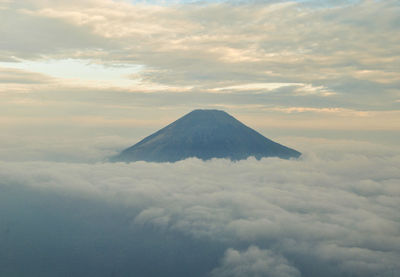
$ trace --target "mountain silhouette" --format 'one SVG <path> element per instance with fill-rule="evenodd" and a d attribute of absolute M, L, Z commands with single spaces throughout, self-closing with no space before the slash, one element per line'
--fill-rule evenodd
<path fill-rule="evenodd" d="M 196 157 L 203 160 L 207 160 L 213 158 L 225 158 L 233 160 L 239 160 L 246 159 L 251 156 L 260 159 L 264 157 L 277 157 L 286 159 L 299 157 L 302 153 L 277 143 L 265 137 L 256 131 L 248 127 L 224 111 L 218 110 L 194 110 L 162 129 L 145 138 L 136 144 L 124 150 L 119 154 L 111 158 L 110 161 L 122 161 L 126 162 L 137 161 L 160 162 L 174 162 L 191 157 Z"/>

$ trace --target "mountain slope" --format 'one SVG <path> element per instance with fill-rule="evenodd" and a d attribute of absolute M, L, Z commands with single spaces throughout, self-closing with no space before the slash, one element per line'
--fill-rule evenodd
<path fill-rule="evenodd" d="M 270 140 L 253 130 L 223 111 L 217 110 L 194 110 L 167 126 L 142 140 L 136 144 L 124 150 L 118 155 L 110 159 L 113 161 L 135 161 L 164 162 L 173 162 L 191 157 L 195 157 L 205 160 L 213 158 L 227 158 L 233 160 L 240 160 L 253 156 L 258 159 L 265 157 L 295 158 L 299 157 L 301 153 Z"/>

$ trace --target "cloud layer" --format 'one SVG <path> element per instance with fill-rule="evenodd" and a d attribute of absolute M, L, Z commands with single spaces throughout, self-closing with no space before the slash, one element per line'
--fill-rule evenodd
<path fill-rule="evenodd" d="M 1 162 L 0 179 L 4 197 L 3 207 L 7 212 L 2 214 L 3 227 L 13 231 L 14 238 L 2 242 L 11 249 L 25 230 L 33 245 L 40 245 L 43 239 L 35 226 L 46 220 L 61 222 L 59 227 L 41 225 L 42 233 L 60 232 L 60 228 L 72 231 L 73 237 L 63 237 L 62 248 L 52 250 L 59 258 L 68 253 L 76 238 L 84 244 L 90 242 L 86 254 L 79 258 L 84 262 L 90 255 L 100 255 L 96 247 L 108 241 L 106 248 L 121 245 L 118 239 L 130 241 L 129 233 L 143 243 L 127 244 L 124 249 L 145 267 L 152 268 L 138 252 L 145 251 L 161 262 L 167 254 L 170 264 L 161 263 L 159 267 L 176 268 L 170 272 L 171 276 L 180 276 L 179 253 L 197 251 L 197 256 L 188 256 L 188 264 L 199 266 L 198 276 L 208 273 L 215 276 L 393 276 L 399 272 L 400 244 L 399 238 L 400 222 L 398 217 L 400 200 L 399 176 L 400 154 L 394 149 L 359 143 L 342 143 L 307 153 L 299 160 L 264 159 L 260 161 L 252 159 L 234 163 L 224 160 L 202 161 L 191 159 L 173 164 L 134 163 L 128 164 L 77 164 L 42 162 Z M 86 229 L 87 224 L 93 228 L 105 229 L 96 242 L 92 242 Z M 9 249 L 12 254 L 7 260 L 11 265 L 24 255 Z M 22 219 L 30 206 L 35 212 L 25 224 Z M 149 241 L 164 245 L 164 249 L 143 244 Z M 126 269 L 125 274 L 140 272 L 138 266 Z M 162 243 L 163 236 L 179 236 Z M 58 245 L 56 239 L 48 238 L 49 245 Z M 52 219 L 51 210 L 56 210 L 58 220 Z M 196 249 L 189 250 L 185 246 L 197 244 Z M 49 253 L 40 252 L 39 256 L 45 258 Z M 213 257 L 214 263 L 206 258 Z M 113 259 L 106 255 L 104 259 Z"/>
<path fill-rule="evenodd" d="M 337 130 L 359 129 L 364 130 L 398 130 L 399 90 L 399 1 L 331 1 L 324 5 L 314 1 L 249 1 L 164 5 L 105 0 L 97 1 L 2 1 L 0 32 L 2 39 L 0 46 L 0 93 L 2 97 L 0 120 L 27 120 L 33 118 L 44 123 L 55 119 L 73 124 L 74 120 L 65 115 L 75 114 L 79 121 L 89 122 L 94 125 L 98 122 L 119 124 L 127 118 L 139 117 L 143 111 L 153 116 L 152 121 L 165 114 L 153 114 L 156 107 L 161 107 L 180 115 L 196 107 L 219 107 L 251 118 L 252 123 L 262 122 L 264 127 L 274 123 L 282 128 L 293 129 L 297 126 L 310 129 L 323 129 L 329 126 Z M 102 73 L 91 80 L 84 78 L 68 78 L 70 72 L 87 72 L 91 67 L 87 64 L 96 64 Z M 105 78 L 107 70 L 112 77 Z"/>

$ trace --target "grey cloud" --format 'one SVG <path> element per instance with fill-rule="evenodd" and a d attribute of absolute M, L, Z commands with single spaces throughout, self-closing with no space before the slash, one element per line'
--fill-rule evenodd
<path fill-rule="evenodd" d="M 236 270 L 249 269 L 251 274 L 278 272 L 285 272 L 289 276 L 322 276 L 389 276 L 400 270 L 397 264 L 400 254 L 398 206 L 400 202 L 400 192 L 398 187 L 400 156 L 397 148 L 380 146 L 368 143 L 339 141 L 315 143 L 313 152 L 301 150 L 304 154 L 301 160 L 264 159 L 260 161 L 252 159 L 234 163 L 224 160 L 215 160 L 208 162 L 191 159 L 173 164 L 157 164 L 140 162 L 129 164 L 78 164 L 43 162 L 27 162 L 21 163 L 1 162 L 0 167 L 1 188 L 25 189 L 50 193 L 51 197 L 63 197 L 67 195 L 73 199 L 96 199 L 100 206 L 110 205 L 119 209 L 118 213 L 125 218 L 123 223 L 110 219 L 109 224 L 119 231 L 129 227 L 133 230 L 156 230 L 162 234 L 176 234 L 208 245 L 198 250 L 204 255 L 214 246 L 218 248 L 215 253 L 222 264 L 207 264 L 207 271 L 222 275 Z M 90 209 L 85 213 L 94 225 L 99 225 L 97 217 L 89 217 L 94 211 Z M 223 259 L 222 254 L 225 249 L 230 249 Z M 304 142 L 310 150 L 310 143 Z"/>
<path fill-rule="evenodd" d="M 193 86 L 198 90 L 238 84 L 266 82 L 298 82 L 315 85 L 322 85 L 334 91 L 337 87 L 339 94 L 334 101 L 354 106 L 368 107 L 377 103 L 384 108 L 390 107 L 399 93 L 385 93 L 397 89 L 398 32 L 397 26 L 399 6 L 396 1 L 362 1 L 323 6 L 314 4 L 288 3 L 260 3 L 244 2 L 233 4 L 223 3 L 199 5 L 176 5 L 160 7 L 124 4 L 120 2 L 97 2 L 95 6 L 91 1 L 71 2 L 59 1 L 55 4 L 39 1 L 32 7 L 27 4 L 23 13 L 21 9 L 7 10 L 3 20 L 10 26 L 2 29 L 4 56 L 29 57 L 76 57 L 110 65 L 131 63 L 143 65 L 143 70 L 133 76 L 145 82 L 176 86 Z M 357 86 L 340 87 L 349 77 L 357 80 Z M 361 89 L 368 94 L 368 102 L 358 103 Z M 27 30 L 29 43 L 26 36 L 11 30 Z M 318 94 L 312 97 L 313 101 L 321 101 Z M 280 103 L 288 103 L 284 96 Z"/>
<path fill-rule="evenodd" d="M 77 27 L 57 19 L 50 19 L 25 13 L 20 9 L 17 10 L 11 9 L 0 10 L 0 33 L 2 37 L 2 41 L 0 45 L 0 56 L 3 61 L 10 61 L 10 56 L 15 61 L 22 59 L 27 59 L 36 60 L 50 57 L 55 58 L 71 58 L 79 52 L 85 51 L 89 49 L 93 52 L 99 51 L 100 48 L 112 45 L 112 42 L 105 39 L 92 33 L 90 28 L 81 27 Z"/>
<path fill-rule="evenodd" d="M 52 78 L 43 74 L 21 70 L 8 68 L 1 68 L 0 66 L 0 83 L 4 83 L 25 84 L 39 84 L 52 82 L 53 80 Z"/>
<path fill-rule="evenodd" d="M 30 84 L 31 78 L 22 79 L 22 74 L 16 74 L 10 78 L 18 79 L 19 84 L 10 84 L 2 89 L 3 100 L 0 104 L 3 114 L 9 118 L 8 123 L 14 117 L 29 117 L 26 122 L 34 120 L 45 125 L 47 121 L 55 121 L 58 117 L 59 121 L 53 125 L 70 125 L 90 124 L 90 117 L 97 120 L 92 120 L 94 126 L 102 121 L 105 126 L 113 123 L 133 121 L 131 125 L 123 126 L 134 126 L 135 121 L 147 121 L 148 125 L 159 127 L 196 108 L 222 108 L 238 116 L 253 117 L 252 121 L 264 123 L 263 129 L 268 127 L 293 128 L 295 123 L 298 128 L 326 128 L 328 124 L 319 122 L 321 114 L 318 109 L 332 108 L 336 113 L 325 114 L 325 119 L 331 121 L 329 128 L 353 130 L 364 129 L 376 130 L 389 129 L 397 129 L 395 121 L 398 102 L 392 101 L 389 106 L 385 101 L 385 97 L 395 97 L 396 93 L 383 93 L 379 100 L 373 101 L 377 95 L 361 91 L 365 84 L 357 89 L 353 88 L 361 85 L 357 82 L 352 86 L 348 83 L 359 97 L 354 99 L 345 96 L 345 85 L 338 82 L 334 85 L 341 92 L 336 95 L 323 97 L 311 93 L 307 95 L 296 92 L 296 86 L 284 87 L 270 91 L 256 90 L 239 90 L 231 93 L 219 92 L 212 93 L 199 90 L 194 90 L 180 93 L 166 91 L 143 93 L 140 89 L 118 88 L 93 88 L 76 85 L 70 85 L 59 80 L 41 84 Z M 355 120 L 343 120 L 349 115 L 338 111 L 348 110 L 356 116 Z M 388 86 L 376 86 L 375 89 L 388 89 Z M 155 125 L 156 118 L 163 118 L 162 122 Z M 87 118 L 78 122 L 74 118 Z M 298 112 L 286 112 L 292 109 Z M 351 129 L 347 124 L 352 124 Z M 42 80 L 51 79 L 47 77 Z M 21 91 L 25 93 L 14 93 Z"/>

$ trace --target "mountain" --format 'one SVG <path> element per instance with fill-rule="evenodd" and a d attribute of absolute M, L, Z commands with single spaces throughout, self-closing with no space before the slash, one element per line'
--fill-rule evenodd
<path fill-rule="evenodd" d="M 265 157 L 277 157 L 286 159 L 299 157 L 302 153 L 277 143 L 265 137 L 256 131 L 248 127 L 224 111 L 216 110 L 194 110 L 162 129 L 145 138 L 136 144 L 124 150 L 118 155 L 111 158 L 111 161 L 122 161 L 126 162 L 137 161 L 160 162 L 174 162 L 191 157 L 196 157 L 203 160 L 207 160 L 213 158 L 227 158 L 233 160 L 240 160 L 253 156 L 258 159 Z"/>

